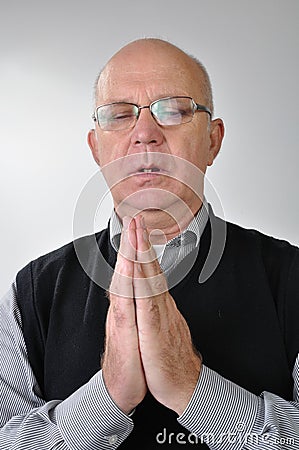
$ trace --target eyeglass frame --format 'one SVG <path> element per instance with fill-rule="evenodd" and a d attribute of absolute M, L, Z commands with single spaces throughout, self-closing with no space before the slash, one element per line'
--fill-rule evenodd
<path fill-rule="evenodd" d="M 108 104 L 104 104 L 97 106 L 92 116 L 92 120 L 98 123 L 98 126 L 102 129 L 98 119 L 98 115 L 97 113 L 98 109 L 104 106 L 107 106 L 121 104 L 126 104 L 134 106 L 138 108 L 138 112 L 136 116 L 136 120 L 133 126 L 135 126 L 138 120 L 140 115 L 140 111 L 143 109 L 149 109 L 152 117 L 159 126 L 166 127 L 170 127 L 180 125 L 191 122 L 193 119 L 195 112 L 205 112 L 209 114 L 210 118 L 212 118 L 212 114 L 211 110 L 207 107 L 201 104 L 195 102 L 193 98 L 188 96 L 170 96 L 168 97 L 163 97 L 152 102 L 148 105 L 140 106 L 134 103 L 122 101 L 109 103 Z M 192 100 L 193 112 L 192 118 L 188 122 L 184 122 L 180 124 L 166 125 L 160 124 L 157 120 L 151 109 L 154 104 L 162 100 L 174 99 L 177 98 L 184 98 Z M 119 131 L 132 128 L 133 127 L 130 127 L 117 130 L 102 130 L 105 131 Z"/>

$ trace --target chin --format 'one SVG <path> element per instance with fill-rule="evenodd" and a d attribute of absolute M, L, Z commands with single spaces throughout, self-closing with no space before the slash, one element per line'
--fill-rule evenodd
<path fill-rule="evenodd" d="M 190 211 L 189 206 L 174 193 L 159 189 L 143 189 L 143 190 L 135 192 L 129 195 L 120 202 L 116 208 L 118 215 L 122 217 L 126 215 L 133 216 L 143 211 L 163 211 L 167 212 L 174 217 L 185 215 L 189 215 Z"/>

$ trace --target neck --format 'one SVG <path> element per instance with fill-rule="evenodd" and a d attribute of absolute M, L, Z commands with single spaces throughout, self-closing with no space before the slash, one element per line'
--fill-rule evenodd
<path fill-rule="evenodd" d="M 202 205 L 202 201 L 200 200 L 190 208 L 185 207 L 179 208 L 175 205 L 167 210 L 151 209 L 145 209 L 140 212 L 126 210 L 126 212 L 120 215 L 116 208 L 116 211 L 121 221 L 124 216 L 128 216 L 133 217 L 139 214 L 143 216 L 146 226 L 150 236 L 151 243 L 155 245 L 163 244 L 182 233 L 188 226 L 198 212 Z"/>

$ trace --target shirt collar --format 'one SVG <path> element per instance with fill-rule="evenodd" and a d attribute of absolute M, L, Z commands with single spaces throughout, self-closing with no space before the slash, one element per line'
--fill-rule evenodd
<path fill-rule="evenodd" d="M 187 228 L 179 235 L 168 241 L 167 245 L 172 245 L 174 241 L 179 240 L 183 240 L 186 235 L 191 231 L 196 237 L 196 246 L 200 245 L 199 244 L 200 238 L 205 228 L 206 224 L 208 220 L 208 203 L 204 197 L 203 203 L 200 209 L 194 218 L 189 224 Z M 114 209 L 113 210 L 110 219 L 109 226 L 110 236 L 110 240 L 111 244 L 116 251 L 118 251 L 120 242 L 120 237 L 122 229 L 122 224 Z"/>

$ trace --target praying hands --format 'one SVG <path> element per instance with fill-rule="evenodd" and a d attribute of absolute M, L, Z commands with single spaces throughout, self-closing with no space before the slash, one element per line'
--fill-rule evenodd
<path fill-rule="evenodd" d="M 131 219 L 126 216 L 123 220 L 123 228 L 117 262 L 109 290 L 110 306 L 108 312 L 106 326 L 106 341 L 102 367 L 105 384 L 111 397 L 121 410 L 128 413 L 142 401 L 148 388 L 157 401 L 181 415 L 186 407 L 197 383 L 201 366 L 201 359 L 193 346 L 189 329 L 185 319 L 178 310 L 174 300 L 168 291 L 166 279 L 156 258 L 155 252 L 151 245 L 143 218 L 140 215 Z"/>

